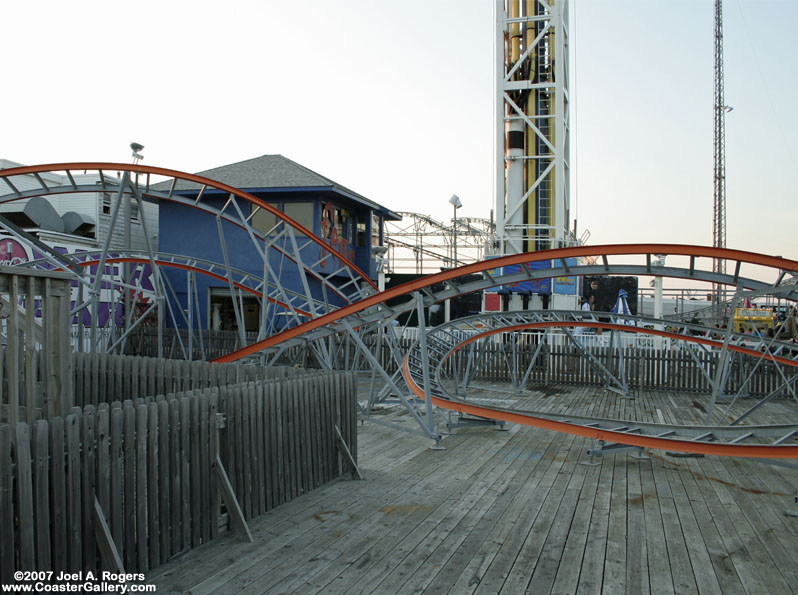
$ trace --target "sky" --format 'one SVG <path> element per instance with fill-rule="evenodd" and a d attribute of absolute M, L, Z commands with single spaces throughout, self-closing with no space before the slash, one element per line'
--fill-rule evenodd
<path fill-rule="evenodd" d="M 487 218 L 494 204 L 494 3 L 490 0 L 316 0 L 142 1 L 132 2 L 31 0 L 4 5 L 0 52 L 3 57 L 4 91 L 1 101 L 0 157 L 25 164 L 89 161 L 131 162 L 129 142 L 143 143 L 144 164 L 195 172 L 267 154 L 281 154 L 393 210 L 419 212 L 447 221 L 451 218 L 450 194 L 457 193 L 463 201 L 462 216 Z M 713 0 L 571 0 L 572 216 L 577 216 L 579 232 L 590 230 L 589 244 L 660 241 L 712 245 L 714 6 Z M 795 24 L 798 20 L 798 0 L 724 0 L 725 100 L 733 109 L 726 118 L 728 247 L 798 258 L 796 191 L 798 187 L 798 122 Z"/>

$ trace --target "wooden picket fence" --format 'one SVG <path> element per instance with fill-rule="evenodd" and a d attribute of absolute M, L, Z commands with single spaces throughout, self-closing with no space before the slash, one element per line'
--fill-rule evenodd
<path fill-rule="evenodd" d="M 73 353 L 68 355 L 68 364 L 65 368 L 64 377 L 60 379 L 61 389 L 58 408 L 51 406 L 51 393 L 46 390 L 44 360 L 35 356 L 37 352 L 33 350 L 23 355 L 31 355 L 32 366 L 19 368 L 16 374 L 2 374 L 8 353 L 0 347 L 0 422 L 14 423 L 17 419 L 31 423 L 38 419 L 60 415 L 52 411 L 64 409 L 60 416 L 65 416 L 73 406 L 81 407 L 137 398 L 143 395 L 167 394 L 252 381 L 288 377 L 302 372 L 296 369 L 284 366 L 270 367 L 236 363 L 220 364 L 203 361 L 172 360 L 160 358 L 92 353 Z M 16 411 L 11 407 L 17 402 Z"/>
<path fill-rule="evenodd" d="M 241 383 L 75 408 L 68 416 L 0 426 L 0 584 L 12 584 L 14 570 L 83 572 L 96 569 L 146 573 L 180 553 L 214 539 L 222 531 L 245 522 L 349 471 L 337 430 L 354 458 L 357 454 L 355 379 L 349 372 L 314 372 L 287 378 Z"/>
<path fill-rule="evenodd" d="M 124 354 L 157 357 L 159 353 L 168 359 L 178 358 L 195 360 L 210 360 L 230 353 L 244 346 L 239 332 L 232 330 L 205 330 L 189 333 L 187 329 L 163 328 L 159 330 L 154 327 L 139 326 L 118 349 L 123 350 Z M 108 346 L 115 345 L 124 332 L 123 328 L 111 326 L 95 330 L 99 334 L 101 345 Z M 75 350 L 82 341 L 77 328 L 73 327 L 71 333 L 71 340 Z M 259 332 L 245 332 L 246 345 L 257 341 Z M 88 340 L 89 334 L 88 329 L 84 329 L 82 340 L 87 350 L 90 344 Z"/>
<path fill-rule="evenodd" d="M 687 349 L 655 349 L 628 346 L 620 350 L 609 347 L 592 347 L 587 350 L 603 366 L 618 378 L 623 373 L 630 388 L 676 390 L 688 392 L 704 392 L 712 389 L 710 379 L 714 377 L 718 357 L 716 353 L 696 350 L 691 354 Z M 567 345 L 553 345 L 542 348 L 529 374 L 528 384 L 602 385 L 606 379 L 589 359 Z M 534 355 L 536 345 L 517 345 L 514 353 L 507 345 L 486 343 L 473 353 L 471 366 L 477 366 L 473 378 L 479 380 L 509 382 L 520 381 Z M 776 365 L 766 359 L 758 363 L 750 357 L 742 361 L 733 360 L 726 386 L 726 392 L 742 391 L 754 395 L 765 395 L 783 386 L 784 381 Z M 448 373 L 463 373 L 467 368 L 468 353 L 460 350 L 448 363 Z M 788 379 L 797 373 L 795 368 L 781 368 Z"/>
<path fill-rule="evenodd" d="M 97 405 L 115 400 L 131 399 L 141 395 L 168 394 L 253 381 L 288 377 L 299 374 L 305 374 L 304 370 L 281 366 L 270 367 L 236 363 L 222 364 L 205 361 L 191 361 L 149 357 L 92 353 L 75 353 L 73 357 L 73 372 L 75 392 L 75 405 L 81 407 L 90 404 Z"/>

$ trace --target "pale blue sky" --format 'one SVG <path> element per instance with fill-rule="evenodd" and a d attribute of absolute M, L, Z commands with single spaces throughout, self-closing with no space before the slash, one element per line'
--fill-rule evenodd
<path fill-rule="evenodd" d="M 463 215 L 487 217 L 493 205 L 493 77 L 494 26 L 492 0 L 345 0 L 190 2 L 30 1 L 4 6 L 0 52 L 5 58 L 0 157 L 30 164 L 82 160 L 130 162 L 129 141 L 144 143 L 145 163 L 193 172 L 269 153 L 281 153 L 393 209 L 422 212 L 444 220 L 451 216 L 447 199 L 454 192 L 463 198 Z M 713 0 L 572 0 L 572 116 L 573 210 L 594 244 L 648 241 L 712 244 L 713 33 Z M 794 236 L 798 223 L 796 204 L 798 115 L 794 106 L 798 77 L 792 64 L 798 48 L 793 29 L 798 21 L 798 0 L 725 0 L 726 103 L 735 108 L 727 117 L 728 246 L 798 258 Z"/>

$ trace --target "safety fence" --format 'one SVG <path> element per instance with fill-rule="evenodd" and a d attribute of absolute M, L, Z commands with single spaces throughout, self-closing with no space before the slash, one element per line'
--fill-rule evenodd
<path fill-rule="evenodd" d="M 7 364 L 9 352 L 0 346 L 0 422 L 14 423 L 18 420 L 32 421 L 57 415 L 64 416 L 75 406 L 97 405 L 117 400 L 133 399 L 143 395 L 167 394 L 252 381 L 291 377 L 304 372 L 295 368 L 283 366 L 269 367 L 238 363 L 220 364 L 203 361 L 176 360 L 161 358 L 90 353 L 73 353 L 67 355 L 67 362 L 59 379 L 59 393 L 48 392 L 46 378 L 48 374 L 43 358 L 37 357 L 38 350 L 27 350 L 16 358 L 26 364 L 15 368 Z"/>
<path fill-rule="evenodd" d="M 95 569 L 144 573 L 180 553 L 212 540 L 229 527 L 247 536 L 247 521 L 346 472 L 357 455 L 355 386 L 353 374 L 343 372 L 312 372 L 287 378 L 249 382 L 73 408 L 67 416 L 0 426 L 0 584 L 12 584 L 15 570 L 84 572 Z"/>
<path fill-rule="evenodd" d="M 583 334 L 578 337 L 582 350 L 577 350 L 564 334 L 548 333 L 545 342 L 538 351 L 542 333 L 519 333 L 512 342 L 501 335 L 490 337 L 456 353 L 445 368 L 449 373 L 461 375 L 468 371 L 473 379 L 517 383 L 527 376 L 527 384 L 604 385 L 607 379 L 606 370 L 634 389 L 704 392 L 712 390 L 721 351 L 664 338 L 638 335 Z M 82 403 L 100 403 L 103 397 L 83 392 L 76 386 L 87 374 L 96 375 L 98 379 L 84 382 L 93 387 L 107 386 L 110 394 L 117 390 L 132 391 L 136 383 L 149 383 L 149 394 L 221 385 L 259 378 L 268 378 L 270 374 L 292 374 L 293 366 L 316 365 L 305 345 L 284 349 L 278 368 L 238 364 L 213 364 L 156 358 L 79 354 L 75 356 L 76 394 L 84 394 Z M 766 358 L 734 356 L 730 358 L 724 393 L 765 395 L 784 388 L 784 382 L 796 374 L 796 368 L 778 366 Z M 410 329 L 388 329 L 363 336 L 363 342 L 381 365 L 392 374 L 398 367 L 396 354 L 400 360 L 416 339 Z M 337 368 L 350 370 L 368 370 L 370 364 L 346 333 L 331 338 Z M 386 341 L 386 333 L 401 335 L 393 342 Z M 534 357 L 535 361 L 527 375 L 527 369 Z"/>
<path fill-rule="evenodd" d="M 283 366 L 270 367 L 239 363 L 221 364 L 205 361 L 191 361 L 161 358 L 91 353 L 78 353 L 73 355 L 74 369 L 75 405 L 82 406 L 116 400 L 131 399 L 140 394 L 151 395 L 174 393 L 210 387 L 216 387 L 252 381 L 287 377 L 306 373 L 300 369 Z"/>
<path fill-rule="evenodd" d="M 540 336 L 529 333 L 514 341 L 503 340 L 500 335 L 475 343 L 455 352 L 444 365 L 445 374 L 462 379 L 466 373 L 473 380 L 504 382 L 517 385 L 526 377 L 526 384 L 604 385 L 610 373 L 634 389 L 698 392 L 711 391 L 720 357 L 720 351 L 675 341 L 665 344 L 642 341 L 618 341 L 614 346 L 609 336 L 584 335 L 580 338 L 581 350 L 565 342 L 553 340 L 540 345 Z M 798 374 L 798 368 L 776 365 L 766 356 L 760 357 L 732 355 L 729 359 L 724 392 L 757 395 L 766 395 L 785 388 L 785 382 Z M 398 365 L 392 351 L 402 357 L 413 344 L 413 339 L 402 337 L 394 349 L 376 333 L 364 338 L 364 342 L 380 363 L 390 372 L 396 371 Z M 357 369 L 366 369 L 366 362 L 353 347 L 336 349 L 341 360 Z M 794 357 L 794 353 L 781 355 Z"/>
<path fill-rule="evenodd" d="M 477 345 L 473 350 L 464 349 L 456 353 L 447 366 L 447 372 L 459 376 L 468 372 L 472 379 L 513 383 L 517 385 L 526 375 L 527 385 L 542 384 L 604 385 L 607 381 L 607 372 L 626 383 L 630 388 L 674 390 L 689 392 L 711 391 L 720 359 L 720 353 L 686 345 L 681 348 L 661 349 L 628 346 L 624 347 L 589 347 L 581 351 L 566 345 L 545 345 L 538 351 L 536 345 L 519 345 L 486 343 Z M 766 357 L 760 358 L 734 356 L 729 359 L 724 392 L 763 395 L 784 388 L 784 383 L 798 373 L 795 368 L 776 365 Z"/>
<path fill-rule="evenodd" d="M 130 355 L 198 360 L 211 360 L 236 350 L 244 346 L 241 333 L 235 330 L 196 330 L 190 332 L 186 329 L 178 329 L 169 327 L 160 329 L 149 326 L 140 326 L 123 339 L 125 328 L 111 326 L 97 329 L 79 329 L 73 325 L 71 329 L 70 342 L 75 351 L 91 351 L 91 332 L 96 333 L 101 349 L 108 351 L 114 345 L 114 351 Z M 244 336 L 247 345 L 258 339 L 258 332 L 245 332 Z"/>

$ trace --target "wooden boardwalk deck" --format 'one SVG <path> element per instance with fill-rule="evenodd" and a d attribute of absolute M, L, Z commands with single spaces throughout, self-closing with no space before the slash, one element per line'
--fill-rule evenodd
<path fill-rule="evenodd" d="M 797 512 L 798 470 L 742 459 L 673 457 L 663 452 L 650 452 L 648 459 L 634 458 L 633 451 L 599 458 L 595 466 L 585 465 L 588 440 L 515 425 L 504 431 L 488 428 L 463 428 L 443 440 L 444 450 L 429 450 L 430 440 L 369 422 L 359 432 L 359 459 L 365 481 L 338 480 L 271 511 L 251 524 L 254 543 L 240 543 L 232 534 L 191 552 L 146 576 L 163 593 L 584 593 L 788 593 L 798 590 L 798 519 L 785 513 Z M 518 398 L 493 392 L 493 397 L 539 409 L 569 402 L 586 414 L 622 417 L 626 408 L 647 412 L 653 421 L 678 415 L 701 416 L 690 398 L 667 393 L 647 393 L 632 401 L 609 395 L 596 398 L 595 389 L 564 388 Z M 775 402 L 768 415 L 795 414 L 795 402 Z M 384 413 L 411 429 L 415 423 L 399 408 Z"/>

